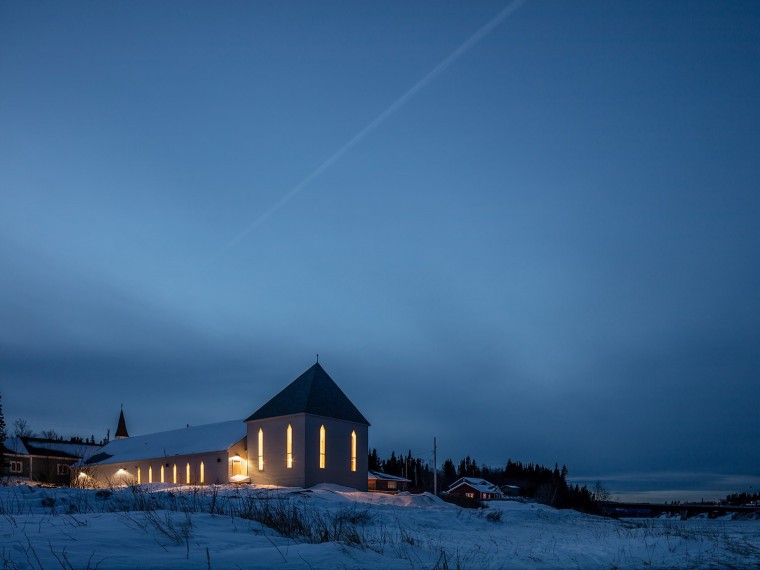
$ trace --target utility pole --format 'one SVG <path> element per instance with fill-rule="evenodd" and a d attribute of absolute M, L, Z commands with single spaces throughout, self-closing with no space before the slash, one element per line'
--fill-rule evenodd
<path fill-rule="evenodd" d="M 433 449 L 434 455 L 434 495 L 436 495 L 436 497 L 438 493 L 437 482 L 437 450 L 436 437 L 434 437 L 434 451 Z"/>

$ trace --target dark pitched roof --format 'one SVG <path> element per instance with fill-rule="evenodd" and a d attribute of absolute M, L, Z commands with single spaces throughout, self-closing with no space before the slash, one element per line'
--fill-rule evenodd
<path fill-rule="evenodd" d="M 250 416 L 247 421 L 301 413 L 306 413 L 371 425 L 320 365 L 316 363 L 280 392 Z"/>
<path fill-rule="evenodd" d="M 122 408 L 118 422 L 117 429 L 115 435 L 116 438 L 128 438 L 129 436 L 127 431 L 126 424 Z"/>
<path fill-rule="evenodd" d="M 36 456 L 80 459 L 88 456 L 101 447 L 98 445 L 89 444 L 82 442 L 75 442 L 44 438 L 28 437 L 14 437 L 8 440 L 5 445 L 6 453 L 17 455 L 29 455 Z"/>

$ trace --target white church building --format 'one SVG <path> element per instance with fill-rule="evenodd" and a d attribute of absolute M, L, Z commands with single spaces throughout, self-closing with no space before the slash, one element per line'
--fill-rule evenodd
<path fill-rule="evenodd" d="M 192 427 L 138 436 L 128 437 L 122 413 L 115 438 L 75 469 L 73 485 L 102 486 L 138 483 L 209 484 L 230 482 L 295 487 L 308 487 L 321 483 L 334 483 L 366 491 L 368 484 L 368 421 L 317 362 L 246 419 Z"/>

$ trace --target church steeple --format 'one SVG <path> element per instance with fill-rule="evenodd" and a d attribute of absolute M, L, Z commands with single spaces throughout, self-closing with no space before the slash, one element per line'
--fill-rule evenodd
<path fill-rule="evenodd" d="M 115 439 L 120 439 L 129 437 L 123 412 L 123 404 L 120 413 L 120 417 L 119 417 L 117 429 L 115 435 Z"/>

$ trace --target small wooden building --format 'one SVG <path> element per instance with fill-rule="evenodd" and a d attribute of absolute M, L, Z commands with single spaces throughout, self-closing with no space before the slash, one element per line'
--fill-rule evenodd
<path fill-rule="evenodd" d="M 77 441 L 30 437 L 11 437 L 6 440 L 4 445 L 2 473 L 8 476 L 24 480 L 46 484 L 68 485 L 70 480 L 70 468 L 80 460 L 88 458 L 99 449 L 100 445 Z"/>
<path fill-rule="evenodd" d="M 450 486 L 448 492 L 450 494 L 460 494 L 472 499 L 481 500 L 494 500 L 503 498 L 503 493 L 499 487 L 483 479 L 476 478 L 462 477 Z"/>
<path fill-rule="evenodd" d="M 521 494 L 521 489 L 518 485 L 505 484 L 500 487 L 502 492 L 505 497 L 519 497 Z"/>
<path fill-rule="evenodd" d="M 373 492 L 396 493 L 406 491 L 410 480 L 402 477 L 386 474 L 378 471 L 368 470 L 368 490 Z"/>

